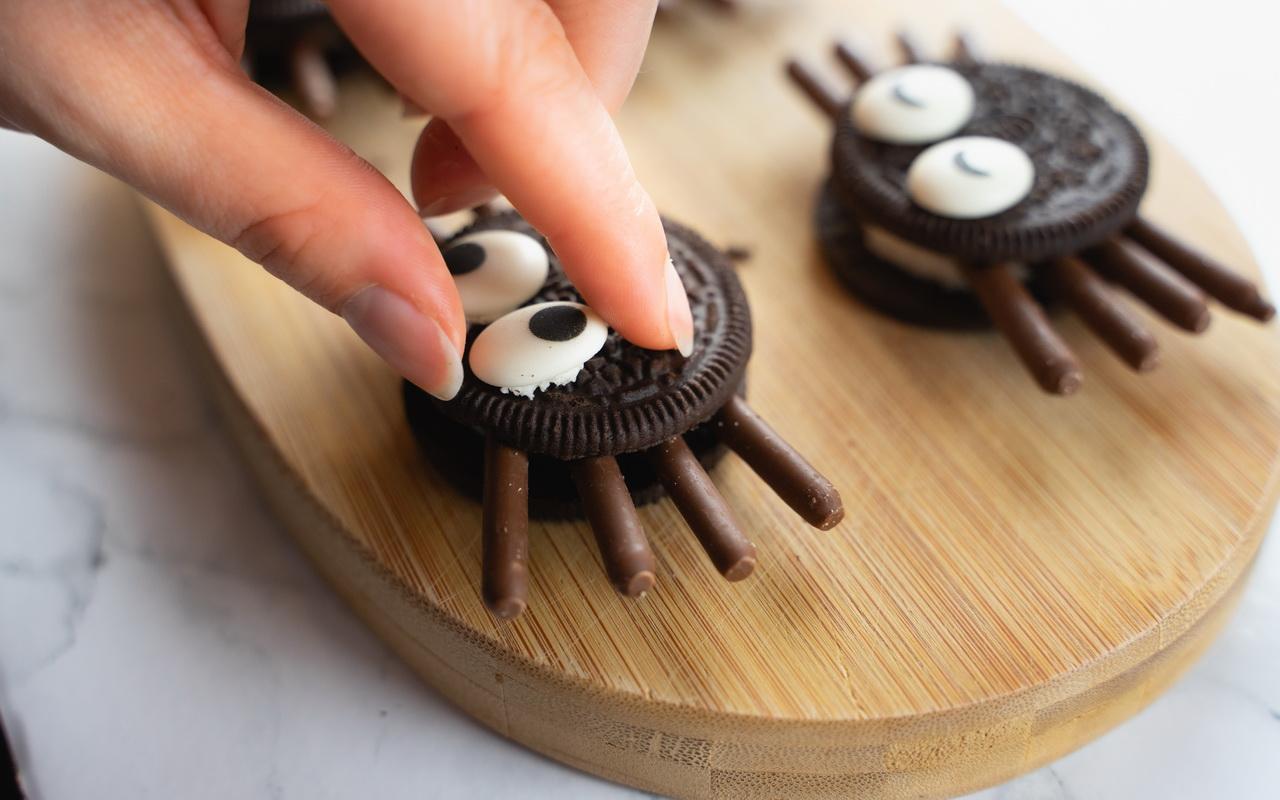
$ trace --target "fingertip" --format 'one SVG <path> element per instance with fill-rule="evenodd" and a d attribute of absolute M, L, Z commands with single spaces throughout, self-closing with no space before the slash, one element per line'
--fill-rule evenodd
<path fill-rule="evenodd" d="M 647 222 L 639 221 L 625 231 L 619 226 L 601 237 L 599 230 L 587 231 L 585 235 L 549 240 L 566 272 L 587 303 L 624 338 L 637 346 L 654 350 L 678 349 L 680 344 L 673 332 L 671 320 L 672 308 L 678 315 L 681 301 L 686 316 L 688 312 L 687 298 L 677 276 L 674 291 L 668 276 L 669 258 L 661 226 L 655 215 L 656 235 L 649 231 Z"/>
<path fill-rule="evenodd" d="M 499 194 L 450 127 L 440 119 L 429 122 L 419 137 L 411 163 L 411 188 L 420 213 L 425 216 L 437 216 L 473 207 L 494 199 Z"/>
<path fill-rule="evenodd" d="M 378 285 L 371 285 L 360 290 L 345 303 L 341 310 L 344 320 L 369 347 L 402 375 L 431 395 L 446 401 L 452 399 L 460 389 L 463 377 L 460 346 L 438 321 L 425 314 L 413 303 L 393 291 Z"/>
<path fill-rule="evenodd" d="M 686 358 L 692 355 L 694 343 L 694 335 L 692 315 L 687 292 L 670 256 L 666 262 L 664 270 L 666 293 L 666 310 L 669 333 L 677 350 Z"/>

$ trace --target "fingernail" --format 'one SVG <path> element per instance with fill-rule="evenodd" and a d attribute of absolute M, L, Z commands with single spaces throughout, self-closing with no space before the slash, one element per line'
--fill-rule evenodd
<path fill-rule="evenodd" d="M 460 389 L 463 378 L 463 371 L 460 355 L 452 341 L 436 321 L 421 312 L 403 297 L 377 285 L 363 288 L 347 301 L 340 314 L 363 341 L 402 375 L 425 391 L 442 400 L 451 400 Z"/>
<path fill-rule="evenodd" d="M 693 321 L 686 290 L 669 257 L 665 267 L 665 274 L 667 298 L 667 311 L 669 330 L 679 352 L 687 358 L 693 351 Z"/>
<path fill-rule="evenodd" d="M 439 198 L 420 208 L 419 212 L 420 216 L 427 217 L 436 216 L 466 209 L 470 209 L 491 201 L 497 197 L 497 192 L 493 187 L 485 186 L 477 186 Z"/>

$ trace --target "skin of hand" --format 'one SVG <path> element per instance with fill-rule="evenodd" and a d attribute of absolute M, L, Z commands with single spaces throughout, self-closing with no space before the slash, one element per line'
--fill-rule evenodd
<path fill-rule="evenodd" d="M 239 67 L 249 0 L 4 0 L 0 5 L 0 126 L 29 132 L 124 180 L 193 225 L 228 243 L 319 304 L 342 316 L 365 342 L 404 376 L 444 400 L 460 387 L 466 324 L 453 282 L 418 213 L 383 175 L 297 112 L 248 80 Z M 440 214 L 478 204 L 500 190 L 548 240 L 587 302 L 625 337 L 646 348 L 691 350 L 693 331 L 687 296 L 670 262 L 658 213 L 634 173 L 610 113 L 621 104 L 636 77 L 657 0 L 328 0 L 332 13 L 362 53 L 407 100 L 432 114 L 411 162 L 414 197 L 424 214 Z"/>

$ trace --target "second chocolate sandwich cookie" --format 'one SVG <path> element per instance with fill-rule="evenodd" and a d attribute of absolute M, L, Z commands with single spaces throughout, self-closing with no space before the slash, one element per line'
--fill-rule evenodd
<path fill-rule="evenodd" d="M 840 100 L 798 62 L 789 63 L 790 76 L 833 121 L 832 171 L 820 194 L 816 216 L 819 238 L 831 269 L 867 303 L 915 324 L 951 327 L 995 324 L 1045 391 L 1067 395 L 1078 388 L 1083 377 L 1074 355 L 1048 322 L 1042 307 L 1056 302 L 1069 307 L 1131 367 L 1143 372 L 1156 364 L 1157 342 L 1111 288 L 1116 284 L 1187 332 L 1203 332 L 1210 320 L 1207 295 L 1255 319 L 1268 320 L 1275 312 L 1251 282 L 1180 242 L 1137 213 L 1149 173 L 1148 149 L 1139 130 L 1101 96 L 1071 81 L 1030 67 L 980 62 L 962 39 L 950 63 L 925 63 L 913 43 L 900 37 L 908 65 L 874 73 L 852 49 L 838 44 L 836 56 L 860 85 L 849 101 Z"/>

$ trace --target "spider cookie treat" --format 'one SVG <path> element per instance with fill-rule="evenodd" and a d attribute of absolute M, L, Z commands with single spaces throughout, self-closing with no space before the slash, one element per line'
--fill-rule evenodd
<path fill-rule="evenodd" d="M 706 472 L 728 449 L 735 451 L 796 513 L 821 530 L 834 526 L 844 516 L 840 498 L 833 486 L 750 409 L 743 397 L 743 382 L 752 342 L 751 311 L 728 258 L 688 228 L 665 221 L 671 258 L 687 289 L 695 325 L 694 351 L 687 358 L 674 351 L 649 351 L 626 342 L 584 304 L 542 238 L 513 211 L 485 216 L 443 245 L 445 260 L 454 276 L 470 323 L 462 388 L 452 401 L 440 401 L 405 383 L 406 415 L 424 453 L 449 480 L 483 499 L 483 596 L 495 616 L 512 619 L 526 607 L 529 516 L 585 517 L 592 526 L 609 579 L 625 596 L 641 595 L 655 583 L 655 561 L 635 506 L 669 495 L 719 571 L 729 580 L 745 579 L 755 566 L 755 549 Z"/>
<path fill-rule="evenodd" d="M 1109 285 L 1118 285 L 1178 327 L 1198 334 L 1210 323 L 1207 296 L 1257 320 L 1270 320 L 1275 310 L 1251 282 L 1175 238 L 1138 212 L 1148 179 L 1148 149 L 1141 134 L 1131 121 L 1090 89 L 1033 68 L 978 61 L 962 36 L 950 63 L 925 63 L 910 39 L 898 37 L 908 64 L 875 74 L 850 47 L 838 43 L 835 54 L 859 86 L 849 101 L 841 100 L 798 62 L 788 64 L 789 75 L 834 122 L 831 174 L 820 192 L 816 216 L 819 239 L 830 267 L 863 301 L 902 320 L 924 325 L 960 328 L 994 323 L 1044 390 L 1063 395 L 1076 391 L 1083 377 L 1075 357 L 1047 320 L 1041 305 L 1058 302 L 1068 307 L 1125 362 L 1140 372 L 1156 366 L 1157 342 Z"/>

